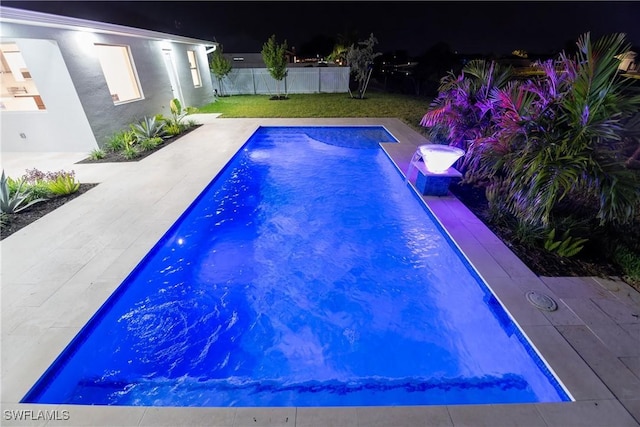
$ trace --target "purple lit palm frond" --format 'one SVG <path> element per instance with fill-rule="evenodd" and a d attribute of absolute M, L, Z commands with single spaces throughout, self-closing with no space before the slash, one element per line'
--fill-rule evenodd
<path fill-rule="evenodd" d="M 420 125 L 424 127 L 431 127 L 442 124 L 450 125 L 454 123 L 457 115 L 452 112 L 450 105 L 445 104 L 431 109 L 427 111 L 420 121 Z"/>

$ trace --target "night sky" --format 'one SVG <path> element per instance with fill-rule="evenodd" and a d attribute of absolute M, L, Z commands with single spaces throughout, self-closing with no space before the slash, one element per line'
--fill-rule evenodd
<path fill-rule="evenodd" d="M 285 40 L 301 54 L 326 54 L 340 35 L 363 40 L 372 32 L 379 41 L 376 50 L 386 53 L 402 49 L 415 56 L 422 54 L 437 42 L 445 42 L 458 53 L 508 53 L 516 49 L 523 49 L 531 53 L 551 53 L 559 51 L 574 43 L 580 34 L 590 31 L 594 37 L 623 31 L 632 45 L 640 47 L 640 1 L 616 2 L 526 2 L 522 1 L 478 2 L 451 1 L 447 2 L 333 1 L 314 2 L 300 1 L 277 2 L 263 1 L 140 1 L 136 2 L 56 1 L 2 1 L 3 6 L 27 9 L 142 28 L 220 42 L 226 52 L 258 52 L 271 34 L 275 34 L 278 41 Z"/>

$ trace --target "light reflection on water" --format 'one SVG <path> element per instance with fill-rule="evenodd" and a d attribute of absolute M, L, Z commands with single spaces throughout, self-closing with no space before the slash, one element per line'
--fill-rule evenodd
<path fill-rule="evenodd" d="M 494 403 L 567 400 L 563 392 L 548 379 L 517 332 L 486 305 L 490 297 L 447 242 L 383 152 L 377 148 L 381 130 L 367 130 L 373 139 L 354 138 L 349 132 L 314 128 L 302 133 L 276 127 L 259 131 L 178 225 L 174 226 L 126 283 L 126 292 L 109 303 L 99 322 L 87 329 L 84 344 L 64 361 L 54 382 L 42 386 L 38 402 L 139 405 L 208 406 L 311 406 Z"/>

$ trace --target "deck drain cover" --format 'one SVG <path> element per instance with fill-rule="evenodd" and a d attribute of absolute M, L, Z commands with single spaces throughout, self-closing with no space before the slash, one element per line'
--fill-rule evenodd
<path fill-rule="evenodd" d="M 526 293 L 526 297 L 529 302 L 537 308 L 543 310 L 551 312 L 557 310 L 558 307 L 556 302 L 552 298 L 547 295 L 539 293 L 535 291 L 529 291 Z"/>

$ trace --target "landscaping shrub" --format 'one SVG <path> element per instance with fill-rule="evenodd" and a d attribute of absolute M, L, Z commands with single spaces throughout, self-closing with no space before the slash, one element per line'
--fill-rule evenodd
<path fill-rule="evenodd" d="M 542 227 L 547 237 L 544 246 L 551 251 L 562 251 L 565 256 L 574 255 L 586 241 L 584 235 L 575 235 L 571 227 L 563 229 L 557 225 L 570 216 L 572 221 L 589 223 L 593 227 L 627 224 L 634 220 L 640 201 L 640 184 L 638 174 L 625 166 L 626 157 L 621 152 L 623 137 L 638 137 L 638 124 L 630 119 L 640 106 L 640 96 L 626 94 L 630 81 L 619 76 L 617 55 L 629 49 L 623 35 L 615 34 L 592 42 L 588 33 L 577 41 L 578 52 L 574 58 L 560 54 L 557 60 L 538 64 L 542 74 L 529 80 L 512 80 L 510 70 L 482 61 L 472 61 L 464 67 L 460 76 L 450 75 L 443 80 L 440 93 L 421 122 L 432 137 L 468 150 L 461 165 L 465 181 L 485 187 L 492 215 L 512 217 L 516 226 L 526 230 Z"/>
<path fill-rule="evenodd" d="M 102 159 L 106 156 L 105 151 L 99 148 L 97 149 L 92 150 L 89 156 L 92 160 L 97 160 Z"/>
<path fill-rule="evenodd" d="M 150 139 L 155 138 L 162 138 L 165 134 L 165 124 L 161 121 L 156 119 L 156 117 L 146 117 L 139 122 L 135 123 L 131 125 L 131 129 L 135 137 L 137 142 L 139 142 Z"/>
<path fill-rule="evenodd" d="M 124 158 L 129 160 L 138 157 L 140 153 L 136 148 L 130 145 L 124 148 L 121 153 Z"/>
<path fill-rule="evenodd" d="M 18 183 L 17 187 L 12 191 L 9 185 L 8 180 L 3 169 L 0 179 L 0 212 L 7 214 L 15 214 L 27 208 L 36 203 L 43 201 L 45 199 L 31 199 L 31 190 L 27 187 L 25 187 L 25 180 L 21 179 Z"/>
<path fill-rule="evenodd" d="M 163 139 L 159 137 L 154 137 L 150 138 L 146 138 L 139 140 L 139 145 L 141 150 L 144 151 L 149 151 L 154 150 L 157 146 L 163 142 Z"/>
<path fill-rule="evenodd" d="M 52 179 L 47 182 L 47 186 L 51 193 L 55 195 L 68 195 L 73 193 L 79 190 L 80 184 L 75 178 L 75 171 L 69 172 L 57 175 L 54 179 Z"/>
<path fill-rule="evenodd" d="M 26 197 L 25 201 L 30 202 L 36 200 L 40 201 L 54 196 L 71 194 L 75 192 L 79 189 L 80 184 L 75 177 L 75 171 L 67 171 L 63 170 L 44 172 L 36 168 L 32 169 L 27 169 L 25 174 L 17 181 L 7 178 L 6 181 L 11 194 L 22 192 Z"/>
<path fill-rule="evenodd" d="M 25 184 L 29 191 L 29 195 L 28 199 L 29 201 L 39 199 L 45 199 L 54 196 L 48 185 L 48 181 L 39 181 L 31 184 Z"/>
<path fill-rule="evenodd" d="M 623 270 L 627 280 L 637 285 L 640 285 L 640 255 L 636 252 L 633 251 L 626 246 L 620 244 L 617 248 L 614 254 L 614 260 Z"/>
<path fill-rule="evenodd" d="M 133 136 L 129 130 L 123 130 L 115 133 L 108 138 L 105 144 L 105 150 L 112 152 L 119 152 L 123 150 L 127 144 L 127 142 L 131 140 Z"/>
<path fill-rule="evenodd" d="M 197 109 L 184 109 L 178 99 L 173 99 L 170 103 L 171 117 L 166 117 L 161 114 L 150 117 L 146 117 L 129 125 L 128 129 L 118 131 L 111 135 L 106 141 L 103 149 L 97 149 L 92 151 L 86 160 L 98 160 L 113 161 L 132 160 L 140 157 L 144 157 L 143 153 L 148 153 L 157 149 L 165 139 L 177 136 L 198 124 L 192 120 L 184 120 L 189 111 L 197 111 Z"/>
<path fill-rule="evenodd" d="M 176 136 L 183 132 L 183 131 L 180 125 L 175 124 L 171 123 L 173 124 L 167 124 L 166 128 L 165 129 L 167 134 L 171 136 Z"/>
<path fill-rule="evenodd" d="M 170 101 L 170 106 L 169 104 L 171 114 L 171 118 L 165 118 L 166 124 L 168 126 L 174 126 L 182 130 L 183 129 L 182 124 L 182 120 L 186 117 L 187 113 L 182 107 L 180 102 L 176 97 Z"/>

